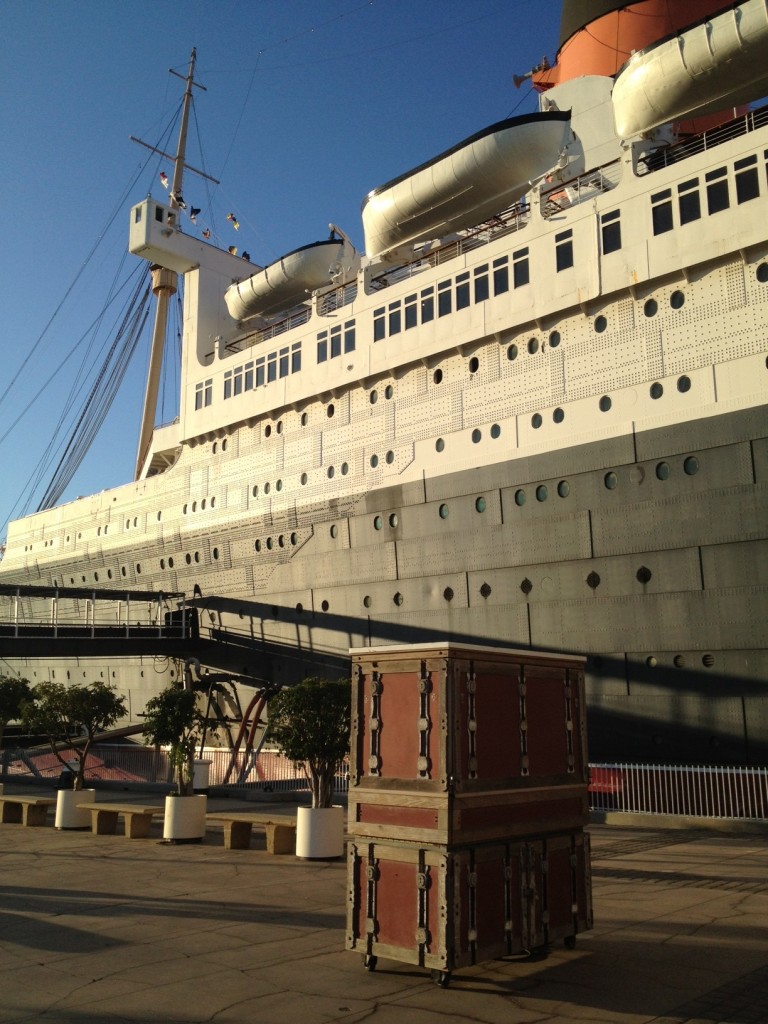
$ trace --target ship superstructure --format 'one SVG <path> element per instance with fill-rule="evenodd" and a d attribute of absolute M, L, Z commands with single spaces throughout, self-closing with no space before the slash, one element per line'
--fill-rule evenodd
<path fill-rule="evenodd" d="M 129 249 L 162 270 L 185 275 L 182 390 L 179 422 L 155 431 L 135 482 L 12 523 L 0 580 L 60 587 L 126 587 L 186 593 L 198 611 L 214 667 L 286 684 L 321 667 L 344 672 L 350 647 L 444 639 L 587 654 L 591 754 L 600 757 L 762 763 L 768 754 L 766 619 L 768 615 L 768 420 L 768 111 L 737 106 L 759 97 L 768 43 L 766 4 L 751 0 L 719 10 L 716 3 L 566 3 L 558 63 L 529 73 L 541 94 L 540 113 L 500 122 L 369 193 L 362 209 L 367 251 L 358 253 L 340 229 L 266 267 L 250 264 L 181 230 L 175 206 L 150 196 L 131 210 Z M 128 658 L 118 669 L 135 713 L 152 692 L 152 683 Z M 56 671 L 53 660 L 26 658 L 14 667 L 32 679 Z M 756 70 L 733 75 L 735 62 Z"/>

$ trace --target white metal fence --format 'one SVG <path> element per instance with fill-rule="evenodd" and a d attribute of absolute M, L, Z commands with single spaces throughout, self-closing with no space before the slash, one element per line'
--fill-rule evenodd
<path fill-rule="evenodd" d="M 589 802 L 591 810 L 725 819 L 768 820 L 768 768 L 614 764 L 590 764 Z M 303 770 L 275 751 L 263 750 L 257 755 L 233 755 L 229 750 L 211 748 L 204 750 L 203 759 L 209 762 L 208 786 L 269 792 L 302 791 L 308 789 L 308 782 Z M 86 776 L 92 780 L 116 784 L 129 783 L 172 784 L 173 776 L 166 752 L 150 747 L 126 744 L 94 747 L 89 755 Z M 56 784 L 63 768 L 60 762 L 50 751 L 2 750 L 2 778 L 8 781 L 49 781 Z M 346 792 L 350 780 L 344 766 L 337 777 L 337 791 Z M 61 751 L 64 761 L 72 755 Z"/>

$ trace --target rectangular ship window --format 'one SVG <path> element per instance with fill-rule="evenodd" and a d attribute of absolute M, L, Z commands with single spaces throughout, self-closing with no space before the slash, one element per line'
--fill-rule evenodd
<path fill-rule="evenodd" d="M 355 320 L 350 320 L 344 324 L 344 352 L 347 353 L 355 350 L 356 340 Z"/>
<path fill-rule="evenodd" d="M 699 178 L 694 178 L 682 183 L 678 185 L 678 202 L 681 225 L 700 219 L 701 215 L 701 206 L 699 188 Z"/>
<path fill-rule="evenodd" d="M 417 326 L 418 321 L 417 300 L 417 295 L 413 294 L 404 298 L 404 326 L 405 330 L 411 329 Z"/>
<path fill-rule="evenodd" d="M 513 285 L 515 289 L 530 284 L 529 255 L 529 251 L 527 247 L 512 253 L 513 263 Z"/>
<path fill-rule="evenodd" d="M 437 284 L 438 305 L 438 316 L 442 317 L 450 314 L 452 310 L 451 280 L 441 282 Z"/>
<path fill-rule="evenodd" d="M 195 399 L 194 408 L 196 412 L 203 408 L 204 392 L 202 381 L 196 385 L 195 392 Z"/>
<path fill-rule="evenodd" d="M 282 378 L 288 376 L 289 370 L 289 348 L 280 349 L 279 356 L 279 377 Z"/>
<path fill-rule="evenodd" d="M 735 176 L 737 203 L 741 204 L 759 197 L 759 182 L 757 166 L 757 155 L 751 156 L 735 161 Z"/>
<path fill-rule="evenodd" d="M 229 399 L 232 395 L 232 370 L 227 370 L 224 375 L 224 400 Z"/>
<path fill-rule="evenodd" d="M 374 343 L 384 339 L 386 335 L 385 307 L 381 307 L 374 310 L 373 317 L 374 317 L 373 328 L 373 337 Z"/>
<path fill-rule="evenodd" d="M 470 304 L 470 295 L 469 272 L 465 272 L 458 275 L 456 279 L 456 310 L 467 308 Z"/>
<path fill-rule="evenodd" d="M 657 235 L 673 230 L 674 225 L 671 195 L 671 189 L 666 189 L 651 196 L 653 233 Z"/>
<path fill-rule="evenodd" d="M 233 374 L 233 394 L 236 396 L 242 393 L 243 387 L 243 366 L 234 368 Z"/>
<path fill-rule="evenodd" d="M 730 204 L 727 175 L 727 171 L 724 167 L 706 173 L 705 178 L 706 183 L 707 203 L 708 213 L 711 215 L 728 209 Z"/>
<path fill-rule="evenodd" d="M 434 320 L 434 292 L 432 287 L 422 290 L 421 295 L 421 320 L 422 324 Z"/>
<path fill-rule="evenodd" d="M 277 353 L 270 353 L 267 357 L 267 382 L 274 382 L 277 378 Z"/>
<path fill-rule="evenodd" d="M 341 354 L 342 332 L 341 325 L 336 325 L 331 329 L 330 334 L 331 347 L 330 350 L 330 357 L 333 358 L 340 356 Z"/>
<path fill-rule="evenodd" d="M 291 348 L 291 373 L 298 373 L 301 369 L 301 342 L 295 342 Z"/>
<path fill-rule="evenodd" d="M 604 255 L 617 251 L 621 249 L 621 237 L 620 210 L 601 215 L 602 251 Z"/>
<path fill-rule="evenodd" d="M 256 360 L 256 375 L 255 386 L 258 388 L 265 385 L 265 357 L 262 356 Z"/>
<path fill-rule="evenodd" d="M 328 332 L 324 331 L 317 334 L 317 362 L 321 363 L 327 360 L 328 356 L 328 348 L 327 344 Z"/>
<path fill-rule="evenodd" d="M 509 280 L 508 257 L 501 257 L 493 260 L 493 272 L 494 294 L 496 296 L 508 292 L 509 288 Z"/>
<path fill-rule="evenodd" d="M 389 304 L 389 319 L 388 330 L 389 336 L 400 333 L 401 329 L 401 305 L 400 300 Z"/>
<path fill-rule="evenodd" d="M 485 301 L 489 298 L 489 292 L 488 263 L 475 268 L 474 273 L 474 300 L 476 304 Z"/>
<path fill-rule="evenodd" d="M 254 362 L 250 362 L 244 365 L 244 390 L 248 391 L 253 389 L 253 382 L 254 378 L 253 371 Z"/>
<path fill-rule="evenodd" d="M 211 377 L 205 381 L 204 386 L 204 406 L 207 407 L 212 404 L 213 382 Z"/>
<path fill-rule="evenodd" d="M 573 250 L 572 228 L 555 235 L 556 265 L 556 270 L 558 273 L 574 266 Z"/>

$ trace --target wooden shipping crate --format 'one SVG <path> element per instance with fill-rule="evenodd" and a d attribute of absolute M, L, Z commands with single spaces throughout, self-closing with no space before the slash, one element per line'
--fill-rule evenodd
<path fill-rule="evenodd" d="M 411 787 L 420 792 L 477 792 L 519 785 L 587 784 L 587 758 L 583 658 L 448 643 L 352 649 L 353 709 L 350 782 L 351 790 Z"/>
<path fill-rule="evenodd" d="M 531 837 L 518 841 L 450 849 L 396 841 L 385 842 L 354 840 L 348 846 L 348 896 L 346 948 L 360 952 L 370 970 L 380 957 L 419 965 L 440 973 L 446 982 L 455 968 L 540 948 L 559 940 L 571 946 L 577 934 L 592 927 L 591 888 L 589 873 L 589 836 L 581 830 L 543 838 Z"/>
<path fill-rule="evenodd" d="M 464 845 L 536 835 L 540 836 L 583 828 L 588 822 L 589 803 L 586 783 L 576 779 L 570 784 L 493 789 L 482 792 L 436 793 L 415 792 L 411 789 L 356 787 L 348 795 L 348 832 L 351 837 L 369 837 L 379 840 L 402 839 L 421 844 Z"/>

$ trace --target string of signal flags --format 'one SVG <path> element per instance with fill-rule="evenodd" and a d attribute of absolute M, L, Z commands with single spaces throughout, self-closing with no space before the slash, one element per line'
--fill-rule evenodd
<path fill-rule="evenodd" d="M 187 205 L 180 194 L 171 193 L 171 198 L 173 198 L 180 209 L 187 210 Z M 192 207 L 189 208 L 189 215 L 191 223 L 196 225 L 198 216 L 201 212 L 200 208 Z M 232 225 L 235 230 L 239 230 L 240 226 L 239 222 L 234 212 L 229 212 L 226 218 Z M 167 173 L 160 171 L 160 181 L 165 190 L 169 189 L 169 181 Z M 211 233 L 210 228 L 204 227 L 202 231 L 203 238 L 207 240 L 211 238 Z M 228 248 L 229 253 L 236 256 L 238 253 L 238 247 L 231 244 Z M 241 258 L 250 262 L 250 254 L 244 251 Z"/>

